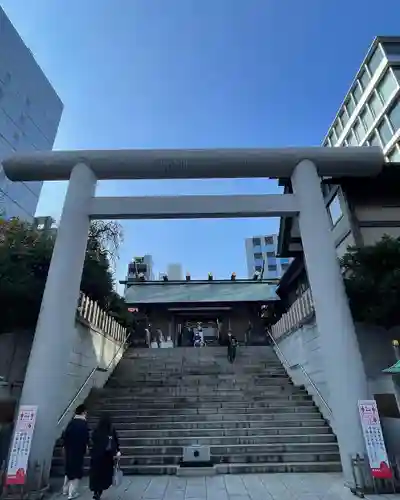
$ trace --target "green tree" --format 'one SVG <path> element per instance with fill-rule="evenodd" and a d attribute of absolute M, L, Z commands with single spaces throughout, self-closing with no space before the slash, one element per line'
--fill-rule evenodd
<path fill-rule="evenodd" d="M 55 240 L 55 233 L 38 230 L 31 224 L 16 219 L 8 220 L 0 219 L 0 300 L 2 313 L 0 319 L 0 331 L 10 331 L 16 329 L 32 329 L 36 324 Z M 118 256 L 119 245 L 122 241 L 122 234 L 121 227 L 114 222 L 95 221 L 91 223 L 81 285 L 81 290 L 100 304 L 104 308 L 111 313 L 118 302 L 118 313 L 113 316 L 123 318 L 123 299 L 119 297 L 119 303 L 114 292 L 113 264 Z"/>
<path fill-rule="evenodd" d="M 389 328 L 400 324 L 400 238 L 385 236 L 374 245 L 359 247 L 350 247 L 341 261 L 345 284 L 350 306 L 353 316 L 356 321 L 377 325 Z"/>

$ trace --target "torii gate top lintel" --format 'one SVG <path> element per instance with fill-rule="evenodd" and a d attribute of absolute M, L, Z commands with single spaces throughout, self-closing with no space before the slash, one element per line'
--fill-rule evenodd
<path fill-rule="evenodd" d="M 193 149 L 103 150 L 47 151 L 13 155 L 2 162 L 7 177 L 13 181 L 35 181 L 68 180 L 74 166 L 79 163 L 87 164 L 99 180 L 114 179 L 170 179 L 247 178 L 263 177 L 278 178 L 289 178 L 298 164 L 303 160 L 311 160 L 316 166 L 320 176 L 369 176 L 378 174 L 384 163 L 383 151 L 377 147 L 346 147 L 338 148 L 316 147 L 290 148 L 275 149 L 271 148 L 251 149 Z"/>

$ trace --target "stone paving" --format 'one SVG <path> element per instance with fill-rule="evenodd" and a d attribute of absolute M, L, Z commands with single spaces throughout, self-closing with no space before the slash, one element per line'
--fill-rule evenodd
<path fill-rule="evenodd" d="M 319 473 L 296 474 L 219 475 L 210 477 L 192 477 L 188 478 L 173 476 L 157 476 L 153 477 L 139 476 L 131 476 L 125 477 L 120 487 L 110 489 L 102 495 L 104 500 L 243 500 L 345 500 L 356 499 L 349 490 L 344 487 L 342 478 L 340 474 Z M 400 495 L 372 495 L 366 497 L 367 499 L 386 500 L 400 500 Z M 82 485 L 81 500 L 91 500 L 92 496 L 86 484 Z"/>

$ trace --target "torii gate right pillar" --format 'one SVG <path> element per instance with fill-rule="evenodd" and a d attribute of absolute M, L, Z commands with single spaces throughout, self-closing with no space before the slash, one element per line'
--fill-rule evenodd
<path fill-rule="evenodd" d="M 315 308 L 316 320 L 319 333 L 324 364 L 328 378 L 329 398 L 333 413 L 333 421 L 338 441 L 345 482 L 350 486 L 354 482 L 352 470 L 351 457 L 357 454 L 364 455 L 365 447 L 358 410 L 358 399 L 368 399 L 367 381 L 354 325 L 345 290 L 332 233 L 330 221 L 321 190 L 321 181 L 314 163 L 308 160 L 304 160 L 297 165 L 291 178 L 293 190 L 299 207 L 299 224 L 306 266 Z"/>

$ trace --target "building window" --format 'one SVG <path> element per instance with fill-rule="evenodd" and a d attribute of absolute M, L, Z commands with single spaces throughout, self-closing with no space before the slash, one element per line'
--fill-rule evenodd
<path fill-rule="evenodd" d="M 367 64 L 372 76 L 375 73 L 379 66 L 383 58 L 383 54 L 379 44 L 377 47 L 370 58 L 368 63 Z"/>
<path fill-rule="evenodd" d="M 394 105 L 390 111 L 388 116 L 389 116 L 390 121 L 395 131 L 397 131 L 400 127 L 400 101 L 398 100 L 397 99 Z"/>
<path fill-rule="evenodd" d="M 369 83 L 370 79 L 370 77 L 366 69 L 364 69 L 360 75 L 360 81 L 362 86 L 364 90 L 366 89 Z"/>
<path fill-rule="evenodd" d="M 354 86 L 353 91 L 353 96 L 356 103 L 358 103 L 362 95 L 362 90 L 360 85 L 359 84 L 358 80 L 357 80 Z"/>
<path fill-rule="evenodd" d="M 384 52 L 388 55 L 393 55 L 397 56 L 400 55 L 400 44 L 398 43 L 386 43 L 386 41 L 383 45 Z"/>
<path fill-rule="evenodd" d="M 388 158 L 390 162 L 400 162 L 400 150 L 398 146 L 396 145 L 390 152 L 388 155 Z"/>
<path fill-rule="evenodd" d="M 372 125 L 374 119 L 370 111 L 367 107 L 364 107 L 362 113 L 361 111 L 360 117 L 366 131 L 368 131 Z"/>
<path fill-rule="evenodd" d="M 376 92 L 377 91 L 374 91 L 368 103 L 371 110 L 375 118 L 379 115 L 381 111 L 383 106 L 381 101 Z"/>
<path fill-rule="evenodd" d="M 273 236 L 266 236 L 265 239 L 265 244 L 268 245 L 273 245 L 274 243 L 274 241 Z"/>
<path fill-rule="evenodd" d="M 337 193 L 328 206 L 328 211 L 330 215 L 333 226 L 340 220 L 343 215 L 343 213 L 341 209 L 340 202 L 338 194 Z"/>
<path fill-rule="evenodd" d="M 261 239 L 256 237 L 252 239 L 253 245 L 254 246 L 261 246 Z"/>
<path fill-rule="evenodd" d="M 262 260 L 263 258 L 263 257 L 262 253 L 254 253 L 254 260 Z"/>
<path fill-rule="evenodd" d="M 360 143 L 365 137 L 366 133 L 365 134 L 365 129 L 360 119 L 358 119 L 355 123 L 354 128 L 354 132 Z"/>
<path fill-rule="evenodd" d="M 275 252 L 267 252 L 266 254 L 268 258 L 275 258 L 276 255 Z"/>
<path fill-rule="evenodd" d="M 371 146 L 375 146 L 382 147 L 382 145 L 380 141 L 379 137 L 376 132 L 377 131 L 374 131 L 369 138 L 370 147 Z"/>
<path fill-rule="evenodd" d="M 389 142 L 393 135 L 391 130 L 386 119 L 385 120 L 385 116 L 378 127 L 378 130 L 383 144 L 384 146 Z"/>
<path fill-rule="evenodd" d="M 258 265 L 256 266 L 255 267 L 255 271 L 260 272 L 262 271 L 262 266 Z"/>
<path fill-rule="evenodd" d="M 268 265 L 268 271 L 277 271 L 277 265 Z"/>
<path fill-rule="evenodd" d="M 349 116 L 351 116 L 355 108 L 355 104 L 353 100 L 351 94 L 345 104 L 347 111 Z"/>
<path fill-rule="evenodd" d="M 351 129 L 347 137 L 348 144 L 351 146 L 358 146 L 358 142 L 356 137 L 353 131 Z"/>
<path fill-rule="evenodd" d="M 340 135 L 343 130 L 343 128 L 339 119 L 337 119 L 334 125 L 334 128 L 337 136 L 339 137 Z"/>
<path fill-rule="evenodd" d="M 349 117 L 345 108 L 343 108 L 339 116 L 340 119 L 343 126 L 344 127 L 347 123 L 349 119 Z"/>
<path fill-rule="evenodd" d="M 378 86 L 378 92 L 384 103 L 389 102 L 390 98 L 396 89 L 397 91 L 398 85 L 390 69 L 386 73 L 384 77 L 381 81 Z"/>

